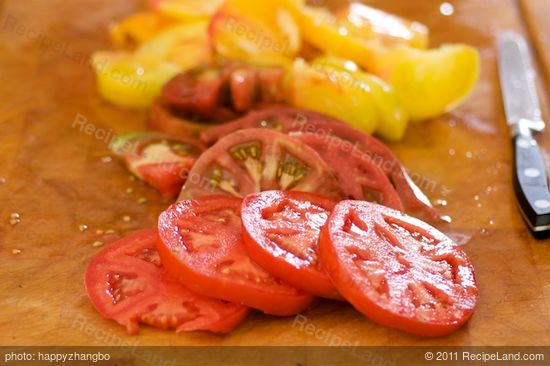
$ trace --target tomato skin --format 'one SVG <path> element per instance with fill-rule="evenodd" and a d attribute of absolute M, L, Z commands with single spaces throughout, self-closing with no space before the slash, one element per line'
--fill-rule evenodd
<path fill-rule="evenodd" d="M 146 182 L 159 191 L 164 200 L 170 200 L 176 197 L 180 191 L 185 181 L 186 177 L 191 165 L 185 164 L 173 163 L 171 164 L 151 164 L 142 166 L 137 168 L 140 177 Z"/>
<path fill-rule="evenodd" d="M 342 201 L 334 209 L 327 223 L 321 231 L 319 242 L 319 252 L 322 264 L 336 287 L 344 297 L 359 311 L 377 323 L 421 336 L 432 337 L 448 335 L 459 329 L 472 315 L 479 295 L 473 268 L 465 253 L 442 233 L 421 221 L 382 206 L 362 201 Z M 384 267 L 384 263 L 390 263 L 393 255 L 397 253 L 398 258 L 406 258 L 407 250 L 422 259 L 433 257 L 438 258 L 453 267 L 456 278 L 454 283 L 444 283 L 452 294 L 445 301 L 453 301 L 451 305 L 445 304 L 441 298 L 433 297 L 436 301 L 434 313 L 414 313 L 422 307 L 411 308 L 409 302 L 409 286 L 416 286 L 419 281 L 433 282 L 437 282 L 440 278 L 434 279 L 422 271 L 422 262 L 412 263 L 410 267 L 403 266 L 406 270 L 394 269 L 388 275 L 388 269 Z M 378 231 L 381 226 L 380 222 L 388 219 L 415 234 L 430 244 L 419 250 L 412 249 L 411 242 L 395 244 L 393 234 L 383 228 L 384 238 L 373 239 L 372 233 Z M 363 231 L 360 248 L 343 229 L 351 218 L 353 230 Z M 381 264 L 382 270 L 364 270 L 354 261 L 358 259 L 364 263 Z M 448 305 L 452 309 L 445 313 L 437 313 L 441 308 Z M 384 299 L 377 290 L 384 288 L 388 295 Z M 363 221 L 358 226 L 353 220 L 359 216 Z M 377 288 L 371 278 L 378 279 Z M 423 319 L 417 314 L 426 314 Z M 389 248 L 397 248 L 394 253 Z"/>
<path fill-rule="evenodd" d="M 93 305 L 100 315 L 113 320 L 126 327 L 128 334 L 135 334 L 138 330 L 138 323 L 144 323 L 162 329 L 175 328 L 177 332 L 197 330 L 205 330 L 224 333 L 230 331 L 240 324 L 248 315 L 249 309 L 236 304 L 230 304 L 196 294 L 174 280 L 164 269 L 156 256 L 155 246 L 158 238 L 156 229 L 144 229 L 131 234 L 106 247 L 96 254 L 87 267 L 84 280 L 88 296 Z M 122 277 L 118 287 L 111 287 L 113 275 Z M 115 302 L 117 290 L 122 299 Z"/>
<path fill-rule="evenodd" d="M 374 200 L 383 205 L 400 211 L 404 210 L 403 205 L 395 189 L 383 171 L 368 154 L 355 154 L 352 150 L 352 146 L 349 142 L 332 135 L 321 137 L 311 133 L 297 133 L 292 136 L 312 147 L 325 161 L 332 170 L 338 180 L 345 195 L 350 198 L 354 199 L 371 201 L 369 194 L 376 196 Z"/>
<path fill-rule="evenodd" d="M 265 191 L 247 196 L 242 202 L 243 241 L 248 253 L 254 261 L 269 272 L 296 287 L 318 296 L 329 298 L 341 299 L 324 270 L 310 261 L 317 261 L 316 254 L 306 259 L 301 258 L 295 253 L 285 248 L 278 246 L 267 237 L 269 231 L 273 228 L 263 216 L 266 211 L 277 210 L 277 207 L 287 202 L 292 205 L 308 205 L 304 215 L 313 214 L 311 207 L 315 209 L 322 209 L 327 216 L 335 205 L 336 201 L 330 198 L 311 193 L 292 191 Z M 284 221 L 280 224 L 284 229 L 293 230 L 303 229 L 312 232 L 307 239 L 300 236 L 303 232 L 294 234 L 295 240 L 301 240 L 314 239 L 314 243 L 306 251 L 316 251 L 318 236 L 317 232 L 324 223 L 312 223 L 310 219 L 309 222 L 297 222 L 295 228 L 290 221 Z"/>
<path fill-rule="evenodd" d="M 352 143 L 358 150 L 351 152 L 369 155 L 382 169 L 395 186 L 397 192 L 406 211 L 420 215 L 429 221 L 441 222 L 441 215 L 431 204 L 426 196 L 408 175 L 405 169 L 390 149 L 379 140 L 334 118 L 306 110 L 282 106 L 272 106 L 267 108 L 253 111 L 243 117 L 236 120 L 204 131 L 200 134 L 200 138 L 205 144 L 210 145 L 218 139 L 234 131 L 247 128 L 262 128 L 273 129 L 285 133 L 312 133 L 323 138 L 332 135 Z"/>
<path fill-rule="evenodd" d="M 266 272 L 251 261 L 246 252 L 242 241 L 240 219 L 237 215 L 240 213 L 241 199 L 220 195 L 204 196 L 194 200 L 178 201 L 159 216 L 159 239 L 157 248 L 163 264 L 171 275 L 179 281 L 198 293 L 220 299 L 249 306 L 260 310 L 267 314 L 279 316 L 291 316 L 306 309 L 315 301 L 313 296 L 283 283 Z M 204 246 L 219 245 L 214 250 L 200 252 L 198 248 L 195 256 L 187 253 L 195 253 L 195 249 L 188 250 L 186 246 L 193 245 L 193 240 L 181 236 L 179 223 L 192 221 L 210 229 L 198 229 L 200 233 L 211 230 L 205 235 L 213 235 L 210 242 L 200 244 Z M 201 214 L 220 211 L 229 209 L 236 217 L 237 225 L 214 224 L 202 219 Z M 257 276 L 254 280 L 240 277 L 238 273 L 229 272 L 225 274 L 221 271 L 222 264 L 230 261 L 253 276 Z"/>
<path fill-rule="evenodd" d="M 314 121 L 327 122 L 335 119 L 309 110 L 294 108 L 279 104 L 274 104 L 252 111 L 240 118 L 205 130 L 200 133 L 200 140 L 207 145 L 211 145 L 221 138 L 235 131 L 248 128 L 264 128 L 273 129 L 280 132 L 286 133 L 294 131 L 299 131 L 305 121 Z"/>
<path fill-rule="evenodd" d="M 201 144 L 189 139 L 175 138 L 165 134 L 150 132 L 134 132 L 119 136 L 110 145 L 111 150 L 125 165 L 127 169 L 159 192 L 165 200 L 170 200 L 176 197 L 185 182 L 188 173 L 194 164 L 197 158 L 205 149 Z"/>
<path fill-rule="evenodd" d="M 311 192 L 316 192 L 330 197 L 341 198 L 341 191 L 338 183 L 329 168 L 319 155 L 313 149 L 289 136 L 269 129 L 250 129 L 234 132 L 222 138 L 200 156 L 193 168 L 189 173 L 189 177 L 180 194 L 179 199 L 191 199 L 205 195 L 218 194 L 227 194 L 243 198 L 249 194 L 261 191 L 278 189 Z"/>
<path fill-rule="evenodd" d="M 200 133 L 213 125 L 212 123 L 194 121 L 189 119 L 185 119 L 176 115 L 166 106 L 164 106 L 158 99 L 153 102 L 147 123 L 147 128 L 150 130 L 162 132 L 178 138 L 196 138 Z"/>

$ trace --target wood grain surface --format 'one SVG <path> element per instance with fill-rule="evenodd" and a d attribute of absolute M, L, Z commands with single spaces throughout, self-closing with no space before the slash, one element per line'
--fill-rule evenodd
<path fill-rule="evenodd" d="M 305 313 L 308 323 L 320 332 L 312 333 L 297 325 L 294 318 L 276 318 L 255 313 L 233 333 L 223 336 L 200 332 L 180 334 L 143 327 L 137 336 L 127 336 L 123 328 L 98 316 L 87 299 L 82 282 L 85 266 L 98 249 L 91 245 L 96 241 L 107 243 L 135 229 L 154 226 L 159 212 L 166 207 L 157 194 L 140 183 L 131 181 L 125 170 L 115 161 L 110 161 L 104 137 L 97 138 L 72 125 L 78 115 L 106 133 L 120 133 L 143 128 L 147 113 L 117 108 L 101 100 L 95 92 L 94 77 L 86 59 L 95 50 L 109 48 L 106 25 L 146 6 L 135 0 L 25 0 L 5 0 L 0 17 L 0 203 L 0 345 L 111 345 L 123 342 L 133 345 L 327 345 L 327 335 L 360 345 L 550 345 L 550 242 L 532 239 L 517 211 L 511 184 L 511 147 L 503 114 L 496 67 L 495 37 L 504 29 L 537 32 L 529 39 L 540 40 L 537 55 L 547 73 L 550 66 L 548 43 L 550 35 L 545 19 L 537 20 L 537 14 L 550 14 L 549 1 L 524 1 L 537 5 L 522 7 L 513 0 L 451 0 L 455 13 L 446 17 L 439 12 L 440 1 L 367 1 L 372 5 L 423 22 L 431 28 L 431 45 L 460 41 L 478 47 L 483 62 L 480 82 L 471 98 L 459 110 L 432 121 L 410 126 L 404 142 L 391 145 L 419 184 L 432 199 L 445 199 L 449 204 L 441 210 L 455 219 L 445 230 L 463 243 L 477 271 L 481 296 L 476 313 L 465 328 L 446 338 L 422 339 L 376 325 L 345 304 L 328 301 Z M 550 150 L 549 132 L 540 135 L 541 145 Z M 20 213 L 21 221 L 13 226 L 9 221 L 12 213 Z M 542 97 L 547 114 L 548 94 Z M 137 203 L 142 196 L 148 200 L 147 204 Z M 89 229 L 81 232 L 78 226 L 85 224 Z"/>

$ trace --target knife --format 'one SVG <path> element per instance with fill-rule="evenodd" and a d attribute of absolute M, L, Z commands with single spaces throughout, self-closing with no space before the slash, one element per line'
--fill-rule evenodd
<path fill-rule="evenodd" d="M 500 81 L 504 104 L 506 119 L 511 131 L 514 149 L 514 187 L 521 213 L 531 230 L 535 233 L 544 232 L 550 230 L 550 196 L 545 162 L 540 148 L 533 135 L 537 132 L 541 132 L 545 127 L 537 94 L 535 80 L 536 76 L 525 39 L 519 34 L 512 32 L 506 32 L 499 39 L 498 61 Z"/>

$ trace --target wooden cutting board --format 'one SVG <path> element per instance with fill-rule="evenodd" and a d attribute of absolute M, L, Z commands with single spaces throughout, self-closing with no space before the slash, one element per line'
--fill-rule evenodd
<path fill-rule="evenodd" d="M 439 1 L 368 1 L 373 5 L 429 25 L 433 46 L 448 42 L 464 42 L 478 47 L 483 62 L 480 82 L 471 98 L 457 110 L 434 121 L 411 125 L 404 141 L 391 146 L 409 169 L 413 177 L 432 199 L 445 199 L 449 205 L 440 209 L 455 220 L 446 230 L 464 243 L 477 271 L 481 296 L 478 309 L 466 327 L 447 338 L 421 339 L 374 324 L 345 304 L 327 301 L 304 314 L 316 333 L 307 331 L 292 318 L 274 318 L 255 313 L 231 335 L 221 336 L 200 332 L 180 334 L 144 327 L 137 336 L 127 336 L 122 327 L 99 317 L 87 299 L 83 286 L 83 272 L 91 257 L 99 250 L 91 245 L 98 240 L 106 244 L 130 231 L 155 225 L 158 213 L 166 206 L 152 190 L 132 180 L 118 163 L 110 160 L 105 142 L 71 126 L 78 115 L 106 133 L 120 133 L 143 128 L 146 113 L 117 108 L 101 100 L 95 93 L 94 76 L 86 61 L 92 51 L 109 48 L 106 25 L 146 6 L 142 2 L 126 0 L 26 1 L 5 0 L 2 7 L 0 31 L 0 234 L 0 345 L 111 345 L 121 341 L 134 345 L 327 345 L 327 334 L 359 345 L 550 345 L 550 241 L 536 241 L 531 237 L 517 211 L 511 184 L 511 151 L 509 137 L 504 121 L 496 68 L 495 38 L 503 28 L 531 33 L 545 79 L 550 75 L 549 29 L 542 15 L 550 13 L 550 1 L 474 0 L 452 1 L 454 14 L 442 15 Z M 21 221 L 14 225 L 9 223 L 11 213 L 20 213 Z M 546 131 L 539 139 L 550 150 L 550 136 Z M 147 204 L 137 203 L 142 196 L 148 200 Z M 549 96 L 543 93 L 546 107 Z M 87 231 L 78 229 L 87 224 Z"/>

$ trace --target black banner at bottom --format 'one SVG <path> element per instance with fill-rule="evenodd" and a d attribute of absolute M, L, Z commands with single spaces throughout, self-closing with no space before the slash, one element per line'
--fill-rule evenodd
<path fill-rule="evenodd" d="M 216 365 L 231 366 L 251 365 L 266 366 L 315 366 L 319 365 L 344 366 L 366 365 L 370 366 L 461 365 L 550 365 L 550 347 L 358 347 L 209 347 L 82 347 L 6 347 L 0 347 L 0 365 L 53 365 L 144 366 L 177 366 L 181 365 L 204 366 Z"/>

